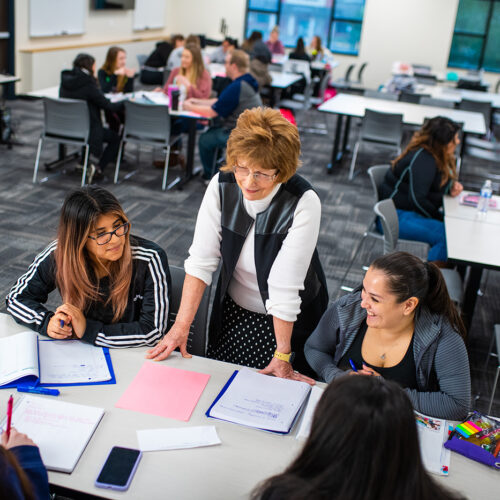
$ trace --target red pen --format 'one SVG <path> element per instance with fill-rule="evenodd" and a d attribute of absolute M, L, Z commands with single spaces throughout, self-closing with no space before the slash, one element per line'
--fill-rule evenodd
<path fill-rule="evenodd" d="M 8 441 L 10 437 L 11 425 L 13 407 L 13 396 L 11 395 L 8 401 L 7 408 L 7 416 L 6 431 L 7 439 Z"/>

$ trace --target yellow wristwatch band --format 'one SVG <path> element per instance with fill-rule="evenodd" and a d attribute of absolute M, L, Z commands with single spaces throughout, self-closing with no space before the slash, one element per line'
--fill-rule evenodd
<path fill-rule="evenodd" d="M 292 352 L 287 354 L 279 352 L 280 351 L 275 350 L 274 355 L 274 357 L 281 360 L 286 362 L 290 362 L 290 358 L 292 357 Z"/>

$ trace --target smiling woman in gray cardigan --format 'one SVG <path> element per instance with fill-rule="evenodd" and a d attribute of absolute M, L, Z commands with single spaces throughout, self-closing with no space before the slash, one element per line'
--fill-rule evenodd
<path fill-rule="evenodd" d="M 331 305 L 306 343 L 305 348 L 306 359 L 322 380 L 328 382 L 345 375 L 382 376 L 396 381 L 404 388 L 416 410 L 432 416 L 450 419 L 462 419 L 469 410 L 471 397 L 469 365 L 465 346 L 460 334 L 463 330 L 461 320 L 449 296 L 440 271 L 434 264 L 421 262 L 418 258 L 404 252 L 396 252 L 374 260 L 365 276 L 362 289 L 355 290 L 352 294 L 343 297 Z"/>

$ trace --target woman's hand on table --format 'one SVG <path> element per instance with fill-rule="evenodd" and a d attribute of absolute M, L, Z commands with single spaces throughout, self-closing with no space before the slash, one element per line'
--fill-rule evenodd
<path fill-rule="evenodd" d="M 189 326 L 174 324 L 172 327 L 158 344 L 153 348 L 147 351 L 146 358 L 156 361 L 160 361 L 166 359 L 178 346 L 181 353 L 184 358 L 189 358 L 193 357 L 187 352 L 187 342 L 189 334 Z"/>
<path fill-rule="evenodd" d="M 280 378 L 283 378 L 305 382 L 311 385 L 315 385 L 315 381 L 311 378 L 294 371 L 292 365 L 289 363 L 273 357 L 270 363 L 263 369 L 258 372 L 266 375 L 273 375 Z"/>
<path fill-rule="evenodd" d="M 57 308 L 56 313 L 63 313 L 68 317 L 64 323 L 71 324 L 74 333 L 77 337 L 81 339 L 85 333 L 86 327 L 86 319 L 83 313 L 80 309 L 73 305 L 68 303 L 65 303 Z"/>
<path fill-rule="evenodd" d="M 9 438 L 7 440 L 7 433 L 3 432 L 1 435 L 1 445 L 7 449 L 12 448 L 18 446 L 37 446 L 26 434 L 19 433 L 14 427 L 11 427 L 10 434 Z"/>
<path fill-rule="evenodd" d="M 450 195 L 453 197 L 455 197 L 459 195 L 463 190 L 463 186 L 460 182 L 456 181 L 452 184 L 452 186 L 450 191 Z"/>
<path fill-rule="evenodd" d="M 51 318 L 47 326 L 47 335 L 52 338 L 59 340 L 64 339 L 71 338 L 73 331 L 70 319 L 67 314 L 61 311 L 57 311 Z M 65 324 L 61 328 L 61 321 Z"/>

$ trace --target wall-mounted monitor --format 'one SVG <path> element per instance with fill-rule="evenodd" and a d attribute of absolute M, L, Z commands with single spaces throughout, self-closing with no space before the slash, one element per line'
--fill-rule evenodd
<path fill-rule="evenodd" d="M 109 9 L 122 10 L 133 10 L 135 7 L 135 0 L 94 0 L 92 4 L 93 4 L 94 9 L 99 10 Z"/>

